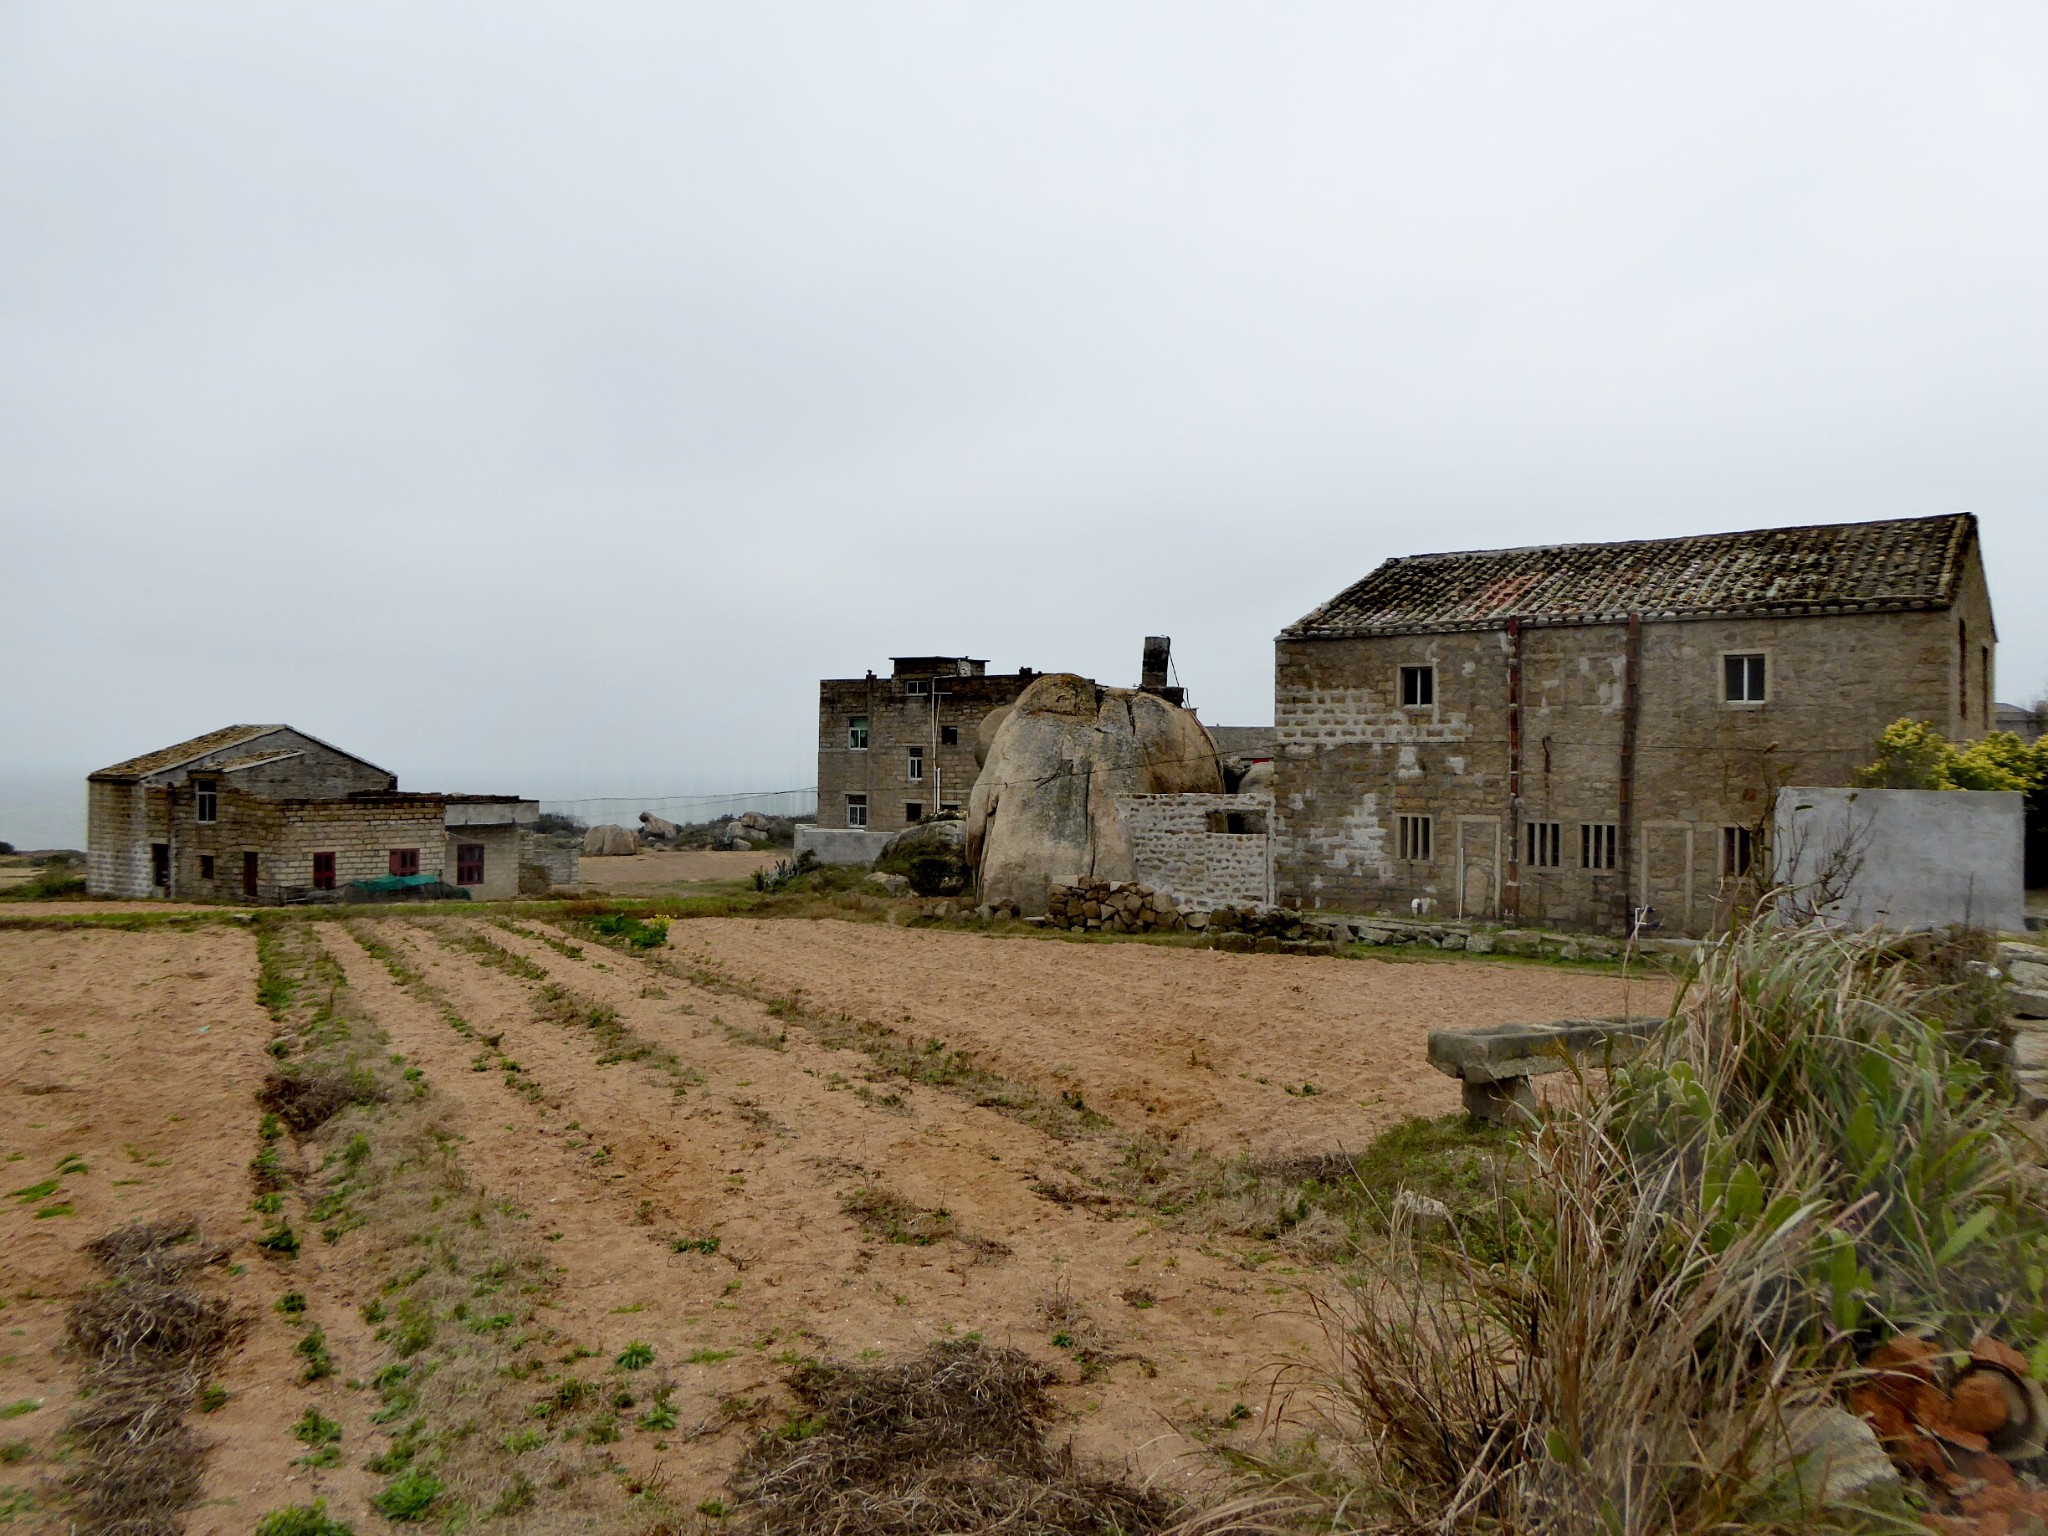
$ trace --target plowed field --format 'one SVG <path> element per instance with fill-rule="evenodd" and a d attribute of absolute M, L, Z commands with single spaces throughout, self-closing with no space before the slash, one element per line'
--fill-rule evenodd
<path fill-rule="evenodd" d="M 630 954 L 536 922 L 405 914 L 287 924 L 319 946 L 290 1014 L 258 1006 L 258 941 L 242 923 L 139 932 L 0 932 L 0 1150 L 12 1194 L 0 1203 L 0 1447 L 0 1524 L 66 1529 L 64 1428 L 81 1364 L 63 1340 L 66 1309 L 98 1279 L 82 1247 L 123 1221 L 188 1211 L 233 1252 L 202 1281 L 254 1320 L 218 1379 L 226 1403 L 193 1421 L 210 1447 L 190 1533 L 248 1533 L 263 1511 L 319 1497 L 361 1533 L 386 1527 L 371 1502 L 432 1434 L 492 1435 L 505 1445 L 505 1491 L 461 1492 L 468 1520 L 536 1521 L 556 1501 L 598 1530 L 642 1498 L 713 1511 L 740 1451 L 776 1417 L 795 1361 L 895 1359 L 938 1339 L 980 1336 L 1053 1363 L 1078 1450 L 1187 1489 L 1214 1475 L 1207 1445 L 1257 1434 L 1275 1362 L 1316 1347 L 1303 1290 L 1337 1273 L 1312 1257 L 1149 1203 L 1124 1172 L 1139 1139 L 1264 1158 L 1359 1147 L 1399 1118 L 1454 1110 L 1456 1088 L 1421 1061 L 1429 1028 L 1661 1008 L 1667 984 L 1476 961 L 1422 965 L 995 938 L 834 922 L 710 920 L 676 924 L 666 946 Z M 410 1428 L 388 1371 L 405 1357 L 399 1286 L 435 1260 L 429 1205 L 347 1194 L 348 1136 L 374 1138 L 393 1105 L 355 1109 L 286 1148 L 284 1216 L 303 1240 L 295 1258 L 252 1246 L 272 1218 L 251 1206 L 260 1083 L 331 1012 L 372 1033 L 472 1199 L 501 1211 L 530 1285 L 477 1284 L 437 1316 L 442 1333 L 506 1340 L 497 1374 L 533 1399 L 533 1421 Z M 549 1385 L 579 1370 L 616 1398 L 604 1422 L 548 1418 Z M 317 1322 L 335 1369 L 309 1382 L 302 1341 Z M 311 1410 L 340 1433 L 324 1457 L 293 1431 Z M 554 1455 L 572 1441 L 583 1460 L 528 1479 L 518 1457 Z M 647 1368 L 611 1364 L 633 1344 L 652 1352 Z"/>

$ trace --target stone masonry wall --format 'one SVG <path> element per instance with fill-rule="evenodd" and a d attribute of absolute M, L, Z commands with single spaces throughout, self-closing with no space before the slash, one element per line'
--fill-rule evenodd
<path fill-rule="evenodd" d="M 152 895 L 149 847 L 151 840 L 150 792 L 140 785 L 89 782 L 88 787 L 87 890 L 93 896 L 138 898 Z"/>
<path fill-rule="evenodd" d="M 905 807 L 916 803 L 927 816 L 950 805 L 964 811 L 977 771 L 974 755 L 975 728 L 993 710 L 1013 702 L 1037 675 L 1002 674 L 977 677 L 947 676 L 931 679 L 926 695 L 908 693 L 905 678 L 882 677 L 824 681 L 820 683 L 817 824 L 822 828 L 845 828 L 848 794 L 866 796 L 870 830 L 895 833 L 909 823 Z M 870 722 L 867 750 L 847 748 L 848 720 L 863 715 Z M 910 746 L 923 748 L 924 778 L 918 781 L 909 779 Z M 957 739 L 950 745 L 943 738 L 949 726 Z"/>
<path fill-rule="evenodd" d="M 1118 809 L 1131 835 L 1138 882 L 1171 895 L 1182 909 L 1205 911 L 1223 907 L 1265 907 L 1273 902 L 1273 877 L 1270 832 L 1272 795 L 1263 792 L 1239 795 L 1213 794 L 1140 795 L 1119 797 Z M 1234 815 L 1247 827 L 1242 833 L 1223 830 Z"/>
<path fill-rule="evenodd" d="M 1651 622 L 1641 625 L 1633 848 L 1627 868 L 1584 868 L 1581 828 L 1620 822 L 1626 627 L 1619 624 L 1536 625 L 1522 632 L 1523 739 L 1520 805 L 1510 805 L 1506 630 L 1277 642 L 1274 900 L 1310 911 L 1402 913 L 1420 896 L 1442 917 L 1516 916 L 1521 921 L 1617 929 L 1632 906 L 1652 904 L 1666 934 L 1707 932 L 1741 887 L 1722 872 L 1726 828 L 1763 829 L 1778 784 L 1842 785 L 1871 756 L 1877 732 L 1899 716 L 1926 718 L 1956 736 L 1980 735 L 1989 610 L 1974 563 L 1957 610 Z M 1721 657 L 1732 650 L 1768 656 L 1769 698 L 1761 705 L 1728 705 L 1721 696 Z M 1418 709 L 1398 706 L 1400 666 L 1436 667 L 1435 703 Z M 1557 823 L 1560 867 L 1530 866 L 1526 826 Z M 1430 817 L 1429 857 L 1401 859 L 1397 817 Z M 1957 617 L 1967 625 L 1967 658 L 1958 644 Z"/>

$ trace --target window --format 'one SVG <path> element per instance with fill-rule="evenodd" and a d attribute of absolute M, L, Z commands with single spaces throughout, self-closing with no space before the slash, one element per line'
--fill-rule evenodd
<path fill-rule="evenodd" d="M 1433 830 L 1431 817 L 1427 815 L 1401 815 L 1397 817 L 1398 829 L 1399 856 L 1402 860 L 1412 862 L 1429 862 L 1432 857 Z"/>
<path fill-rule="evenodd" d="M 847 746 L 849 750 L 868 750 L 868 716 L 852 716 L 848 718 L 847 735 Z"/>
<path fill-rule="evenodd" d="M 1766 655 L 1759 653 L 1735 654 L 1724 654 L 1724 701 L 1730 703 L 1759 704 L 1767 700 L 1767 674 Z"/>
<path fill-rule="evenodd" d="M 207 824 L 217 822 L 217 784 L 210 780 L 195 781 L 195 818 L 198 823 Z"/>
<path fill-rule="evenodd" d="M 417 876 L 420 871 L 419 849 L 391 849 L 389 856 L 389 873 L 393 876 Z"/>
<path fill-rule="evenodd" d="M 215 856 L 210 854 L 202 854 L 199 858 L 199 872 L 201 880 L 210 881 L 216 878 Z"/>
<path fill-rule="evenodd" d="M 1435 670 L 1432 664 L 1400 667 L 1401 707 L 1432 707 L 1435 702 L 1434 676 Z"/>
<path fill-rule="evenodd" d="M 1581 824 L 1581 867 L 1590 870 L 1613 870 L 1617 864 L 1618 826 L 1611 823 Z"/>
<path fill-rule="evenodd" d="M 866 827 L 868 823 L 867 796 L 849 794 L 846 798 L 846 826 L 854 828 Z"/>
<path fill-rule="evenodd" d="M 336 888 L 336 854 L 332 852 L 319 852 L 312 855 L 312 885 L 315 890 L 332 890 Z"/>
<path fill-rule="evenodd" d="M 1727 826 L 1723 828 L 1722 871 L 1724 878 L 1736 878 L 1750 874 L 1754 860 L 1754 833 L 1749 827 Z"/>
<path fill-rule="evenodd" d="M 1556 868 L 1561 866 L 1561 822 L 1532 822 L 1527 825 L 1527 864 L 1533 868 Z"/>
<path fill-rule="evenodd" d="M 930 687 L 928 679 L 917 678 L 905 680 L 905 692 L 907 696 L 916 697 L 923 697 L 928 695 Z"/>
<path fill-rule="evenodd" d="M 906 802 L 904 808 L 906 825 L 915 825 L 923 820 L 924 812 L 924 804 L 917 802 Z"/>
<path fill-rule="evenodd" d="M 461 886 L 478 886 L 484 882 L 485 845 L 472 843 L 459 843 L 456 848 L 457 884 Z"/>
<path fill-rule="evenodd" d="M 921 782 L 924 777 L 924 748 L 920 746 L 910 746 L 907 750 L 907 776 L 909 781 L 913 783 Z"/>
<path fill-rule="evenodd" d="M 152 879 L 154 885 L 168 889 L 170 882 L 170 846 L 166 843 L 153 843 L 151 847 Z"/>
<path fill-rule="evenodd" d="M 243 852 L 243 893 L 246 898 L 253 899 L 258 895 L 259 879 L 259 854 L 254 850 Z"/>
<path fill-rule="evenodd" d="M 942 745 L 958 745 L 959 741 L 958 727 L 949 725 L 940 727 L 940 741 Z"/>

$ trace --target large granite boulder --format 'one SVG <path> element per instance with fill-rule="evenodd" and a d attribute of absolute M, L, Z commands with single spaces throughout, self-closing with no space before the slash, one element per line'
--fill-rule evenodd
<path fill-rule="evenodd" d="M 1044 914 L 1051 886 L 1136 879 L 1131 840 L 1117 807 L 1118 795 L 1223 791 L 1214 745 L 1193 713 L 1143 691 L 1105 688 L 1074 674 L 1048 674 L 1029 685 L 994 731 L 969 801 L 965 851 L 983 903 L 1013 903 L 1026 915 Z"/>
<path fill-rule="evenodd" d="M 679 834 L 680 829 L 673 823 L 651 812 L 643 811 L 638 817 L 643 835 L 649 838 L 665 842 L 673 842 Z"/>
<path fill-rule="evenodd" d="M 894 834 L 883 846 L 873 866 L 878 873 L 906 876 L 910 890 L 920 896 L 956 896 L 966 890 L 971 874 L 966 855 L 965 823 L 955 815 L 929 820 Z"/>
<path fill-rule="evenodd" d="M 626 828 L 615 824 L 602 824 L 589 828 L 583 836 L 582 851 L 585 856 L 628 856 L 637 854 L 641 846 L 638 837 Z"/>

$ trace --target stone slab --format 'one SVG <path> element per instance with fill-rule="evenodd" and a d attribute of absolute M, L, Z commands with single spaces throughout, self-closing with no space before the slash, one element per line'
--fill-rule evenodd
<path fill-rule="evenodd" d="M 1431 1067 L 1471 1084 L 1491 1083 L 1566 1070 L 1573 1056 L 1632 1056 L 1664 1024 L 1663 1018 L 1640 1016 L 1524 1024 L 1502 1024 L 1475 1029 L 1430 1031 L 1426 1052 Z"/>
<path fill-rule="evenodd" d="M 2038 990 L 2021 987 L 2013 987 L 2008 992 L 2008 1006 L 2014 1017 L 2024 1020 L 2048 1020 L 2048 990 Z"/>

